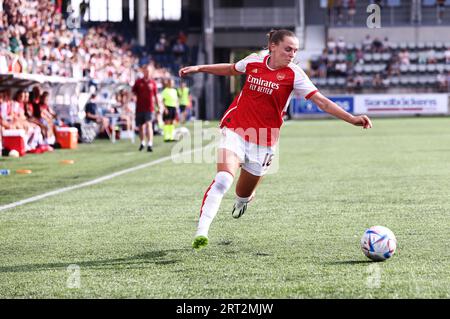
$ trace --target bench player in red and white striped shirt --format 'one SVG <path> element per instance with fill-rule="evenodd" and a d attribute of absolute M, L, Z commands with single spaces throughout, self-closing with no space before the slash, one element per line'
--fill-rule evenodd
<path fill-rule="evenodd" d="M 270 32 L 268 44 L 269 54 L 263 57 L 253 54 L 234 64 L 221 64 L 190 66 L 181 69 L 179 73 L 180 77 L 199 72 L 228 76 L 246 74 L 247 78 L 244 87 L 225 113 L 221 121 L 222 135 L 218 151 L 217 173 L 212 183 L 207 190 L 202 203 L 197 231 L 192 247 L 199 250 L 208 244 L 208 233 L 211 223 L 218 211 L 222 198 L 231 186 L 238 170 L 241 166 L 240 174 L 236 187 L 236 199 L 232 213 L 232 217 L 239 218 L 245 212 L 248 203 L 253 199 L 256 187 L 267 171 L 274 154 L 279 135 L 279 130 L 283 122 L 283 116 L 293 93 L 309 99 L 324 111 L 351 124 L 367 129 L 372 127 L 372 123 L 366 115 L 354 116 L 341 108 L 320 93 L 300 67 L 292 62 L 300 45 L 294 33 L 288 30 L 275 30 Z"/>

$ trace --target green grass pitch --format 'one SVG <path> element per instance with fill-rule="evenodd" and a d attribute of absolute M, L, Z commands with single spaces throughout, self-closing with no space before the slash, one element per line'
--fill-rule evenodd
<path fill-rule="evenodd" d="M 372 130 L 363 130 L 335 120 L 299 121 L 291 122 L 283 128 L 279 151 L 279 171 L 266 177 L 244 216 L 236 221 L 231 215 L 234 188 L 225 196 L 220 210 L 210 230 L 208 247 L 196 253 L 191 247 L 200 205 L 205 191 L 215 174 L 215 165 L 211 163 L 177 164 L 167 161 L 91 186 L 64 193 L 0 212 L 0 298 L 450 298 L 450 120 L 446 118 L 410 118 L 406 119 L 374 119 Z M 109 141 L 98 141 L 90 145 L 80 145 L 77 150 L 58 150 L 51 154 L 31 155 L 19 159 L 0 158 L 0 168 L 11 168 L 11 176 L 0 176 L 0 206 L 63 187 L 81 183 L 169 155 L 174 144 L 164 144 L 158 136 L 154 153 L 137 152 L 138 145 L 124 140 L 112 145 Z M 390 260 L 380 263 L 371 262 L 360 252 L 359 241 L 365 229 L 374 225 L 388 226 L 397 236 L 398 250 Z M 32 175 L 16 175 L 14 171 L 21 168 L 33 169 Z M 74 165 L 60 165 L 62 159 L 75 159 Z"/>

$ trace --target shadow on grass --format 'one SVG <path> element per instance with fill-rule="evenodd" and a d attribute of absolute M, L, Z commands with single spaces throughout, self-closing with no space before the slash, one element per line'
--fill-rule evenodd
<path fill-rule="evenodd" d="M 164 250 L 152 251 L 137 255 L 124 258 L 110 259 L 90 261 L 75 261 L 55 263 L 37 264 L 30 264 L 10 266 L 0 266 L 0 273 L 17 272 L 31 272 L 66 268 L 70 265 L 78 265 L 81 269 L 85 268 L 98 269 L 119 269 L 124 268 L 128 269 L 133 268 L 144 268 L 146 264 L 163 265 L 169 265 L 179 263 L 180 259 L 174 259 L 166 258 L 167 253 L 179 253 L 191 250 L 189 249 L 180 249 L 176 250 L 172 249 L 173 250 Z"/>
<path fill-rule="evenodd" d="M 341 261 L 327 262 L 324 264 L 331 265 L 353 265 L 366 264 L 373 263 L 373 261 L 367 260 L 350 260 L 346 261 Z"/>

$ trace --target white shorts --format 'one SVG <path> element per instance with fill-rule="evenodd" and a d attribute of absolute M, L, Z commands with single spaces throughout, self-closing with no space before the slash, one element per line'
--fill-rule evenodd
<path fill-rule="evenodd" d="M 221 136 L 218 148 L 230 150 L 238 156 L 240 160 L 242 168 L 251 174 L 257 176 L 262 176 L 266 174 L 269 169 L 275 155 L 276 146 L 263 146 L 245 141 L 243 138 L 232 130 L 225 127 L 221 131 Z"/>

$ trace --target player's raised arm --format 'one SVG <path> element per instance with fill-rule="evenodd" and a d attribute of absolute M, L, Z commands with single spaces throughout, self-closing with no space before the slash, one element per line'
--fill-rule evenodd
<path fill-rule="evenodd" d="M 229 76 L 242 74 L 235 69 L 234 64 L 224 63 L 220 63 L 222 64 L 217 64 L 201 65 L 184 67 L 179 70 L 179 77 L 183 77 L 187 75 L 201 72 L 205 73 L 209 73 L 215 75 Z"/>
<path fill-rule="evenodd" d="M 321 109 L 326 112 L 332 115 L 349 123 L 357 126 L 361 126 L 365 129 L 372 128 L 372 123 L 368 116 L 365 115 L 355 116 L 347 112 L 341 108 L 335 103 L 323 95 L 319 91 L 309 99 Z"/>

